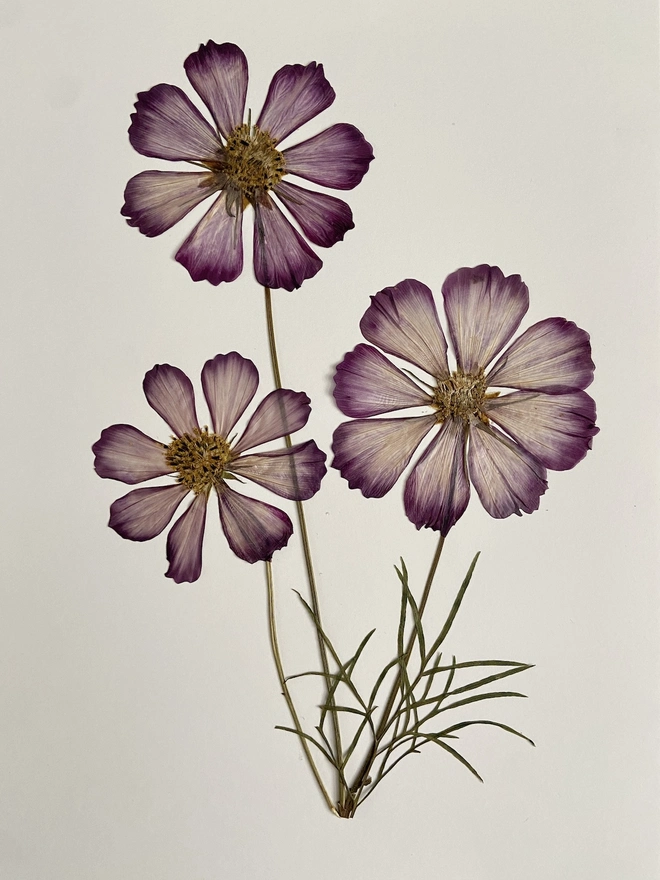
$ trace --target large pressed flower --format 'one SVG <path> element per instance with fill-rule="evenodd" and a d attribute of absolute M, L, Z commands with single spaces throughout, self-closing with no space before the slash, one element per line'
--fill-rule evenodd
<path fill-rule="evenodd" d="M 207 108 L 216 126 L 212 127 L 180 88 L 163 83 L 139 94 L 129 131 L 130 142 L 140 154 L 159 159 L 189 162 L 203 169 L 197 172 L 145 171 L 128 181 L 122 214 L 146 236 L 156 236 L 169 229 L 206 198 L 216 194 L 216 199 L 177 252 L 175 259 L 185 266 L 194 281 L 206 280 L 215 285 L 236 279 L 243 269 L 242 215 L 249 204 L 255 211 L 253 245 L 255 277 L 262 286 L 292 290 L 317 273 L 323 263 L 281 211 L 271 195 L 277 195 L 312 244 L 330 248 L 354 226 L 349 205 L 335 197 L 301 188 L 283 179 L 289 173 L 335 190 L 350 190 L 360 182 L 373 158 L 372 148 L 357 128 L 348 124 L 336 124 L 298 145 L 280 151 L 280 141 L 330 106 L 336 96 L 318 63 L 284 66 L 274 76 L 256 124 L 244 120 L 249 68 L 244 54 L 238 46 L 210 41 L 186 59 L 184 66 L 188 79 Z"/>
<path fill-rule="evenodd" d="M 564 318 L 550 318 L 533 325 L 508 345 L 528 308 L 528 288 L 517 275 L 505 277 L 499 268 L 484 265 L 457 270 L 447 278 L 442 288 L 451 344 L 457 367 L 450 371 L 447 355 L 448 348 L 430 289 L 416 280 L 407 280 L 376 294 L 359 324 L 364 338 L 387 353 L 404 359 L 431 377 L 431 381 L 416 379 L 399 369 L 373 345 L 360 344 L 344 358 L 336 370 L 334 395 L 341 412 L 356 419 L 339 425 L 333 437 L 334 467 L 367 497 L 381 497 L 392 488 L 424 438 L 435 428 L 435 434 L 407 477 L 404 493 L 405 514 L 418 528 L 429 527 L 446 535 L 467 508 L 471 482 L 488 514 L 498 518 L 535 511 L 546 488 L 546 469 L 562 470 L 572 468 L 585 456 L 597 431 L 595 403 L 584 390 L 594 378 L 588 334 Z M 392 411 L 420 406 L 430 408 L 431 413 L 403 418 L 371 418 Z M 493 389 L 511 389 L 509 394 Z"/>
<path fill-rule="evenodd" d="M 148 403 L 167 423 L 175 434 L 168 445 L 153 440 L 131 425 L 117 424 L 105 429 L 93 447 L 96 472 L 102 477 L 133 484 L 165 475 L 175 475 L 175 483 L 133 490 L 112 504 L 109 525 L 122 537 L 136 541 L 149 540 L 164 531 L 182 500 L 192 491 L 194 500 L 173 526 L 167 540 L 168 575 L 178 583 L 195 581 L 201 573 L 202 546 L 208 498 L 213 488 L 217 494 L 221 526 L 234 553 L 248 562 L 271 559 L 273 552 L 286 545 L 293 530 L 289 517 L 282 510 L 234 491 L 227 481 L 247 479 L 288 499 L 305 500 L 316 494 L 325 471 L 325 454 L 310 440 L 287 448 L 245 455 L 246 451 L 297 431 L 306 424 L 310 412 L 309 399 L 304 393 L 281 389 L 270 393 L 261 401 L 240 437 L 229 436 L 253 398 L 258 387 L 258 373 L 254 364 L 234 351 L 207 361 L 202 371 L 202 386 L 211 416 L 212 432 L 199 426 L 192 383 L 180 369 L 167 364 L 157 365 L 145 375 L 143 386 Z"/>

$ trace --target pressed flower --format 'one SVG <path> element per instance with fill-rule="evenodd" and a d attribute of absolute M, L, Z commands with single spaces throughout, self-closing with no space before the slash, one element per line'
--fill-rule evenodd
<path fill-rule="evenodd" d="M 471 482 L 489 515 L 499 518 L 536 510 L 547 487 L 546 469 L 563 470 L 574 467 L 586 454 L 597 431 L 595 401 L 583 390 L 593 381 L 593 366 L 588 333 L 561 317 L 539 321 L 510 343 L 529 306 L 528 288 L 517 275 L 505 277 L 499 268 L 483 265 L 456 271 L 447 278 L 442 289 L 455 368 L 450 370 L 447 343 L 430 289 L 418 281 L 410 279 L 376 293 L 359 326 L 369 345 L 360 344 L 337 365 L 334 396 L 341 411 L 355 420 L 341 424 L 333 434 L 334 467 L 367 497 L 383 497 L 403 473 L 423 439 L 434 430 L 434 435 L 408 475 L 403 493 L 406 515 L 418 528 L 429 527 L 446 535 L 467 508 Z M 420 379 L 394 365 L 378 348 L 411 364 L 432 378 Z M 428 408 L 425 414 L 394 418 L 372 418 L 397 410 L 416 407 Z"/>
<path fill-rule="evenodd" d="M 233 553 L 248 562 L 271 559 L 273 553 L 286 545 L 293 530 L 289 517 L 281 509 L 235 492 L 228 483 L 249 480 L 287 499 L 305 500 L 316 494 L 325 471 L 325 454 L 310 440 L 284 449 L 246 454 L 250 450 L 301 429 L 306 423 L 310 414 L 309 398 L 303 393 L 280 388 L 262 399 L 239 438 L 230 434 L 257 392 L 258 371 L 252 362 L 234 351 L 208 360 L 202 371 L 202 387 L 210 411 L 212 430 L 199 425 L 192 382 L 180 369 L 167 364 L 157 365 L 145 375 L 143 386 L 148 403 L 166 421 L 174 435 L 168 445 L 155 441 L 131 425 L 117 424 L 105 429 L 93 447 L 96 472 L 102 477 L 133 484 L 165 475 L 174 475 L 175 483 L 135 489 L 112 504 L 109 525 L 122 537 L 136 541 L 149 540 L 164 531 L 183 499 L 192 492 L 194 499 L 169 532 L 167 543 L 168 568 L 166 575 L 177 582 L 194 581 L 200 576 L 206 507 L 212 489 L 217 495 L 221 525 Z"/>
<path fill-rule="evenodd" d="M 286 65 L 273 76 L 264 106 L 255 124 L 244 117 L 248 78 L 248 63 L 240 47 L 210 41 L 186 59 L 184 66 L 188 79 L 210 113 L 216 127 L 212 127 L 180 88 L 163 83 L 139 94 L 129 131 L 130 142 L 140 154 L 159 159 L 189 162 L 204 169 L 196 172 L 144 171 L 128 181 L 122 214 L 146 236 L 157 236 L 174 225 L 203 200 L 215 194 L 215 201 L 181 246 L 175 257 L 189 272 L 194 281 L 206 280 L 215 285 L 236 279 L 243 269 L 242 216 L 250 204 L 255 214 L 253 242 L 254 268 L 257 280 L 264 286 L 292 290 L 317 273 L 323 263 L 306 242 L 329 248 L 354 227 L 351 210 L 345 202 L 327 194 L 309 191 L 283 179 L 288 173 L 332 189 L 350 190 L 359 184 L 374 156 L 370 145 L 356 127 L 345 123 L 334 125 L 298 145 L 281 150 L 280 141 L 330 106 L 336 96 L 320 64 Z M 273 195 L 285 206 L 303 232 L 304 238 L 280 210 Z"/>

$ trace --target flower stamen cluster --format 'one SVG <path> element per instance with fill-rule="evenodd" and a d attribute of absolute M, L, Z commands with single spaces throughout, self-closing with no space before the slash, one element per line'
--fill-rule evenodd
<path fill-rule="evenodd" d="M 179 437 L 174 438 L 165 451 L 165 458 L 168 465 L 177 472 L 176 480 L 197 495 L 203 492 L 208 494 L 212 487 L 218 487 L 226 477 L 225 469 L 233 457 L 228 442 L 216 433 L 209 433 L 208 427 L 196 428 L 190 433 L 184 433 Z"/>
<path fill-rule="evenodd" d="M 468 421 L 474 416 L 487 423 L 487 418 L 481 409 L 482 404 L 486 397 L 486 383 L 483 369 L 474 374 L 465 374 L 459 370 L 454 372 L 447 379 L 439 380 L 433 394 L 433 401 L 431 405 L 437 410 L 436 417 L 438 423 L 444 422 L 447 418 L 454 417 Z"/>
<path fill-rule="evenodd" d="M 231 132 L 217 162 L 210 162 L 206 165 L 214 172 L 219 186 L 224 187 L 235 194 L 234 198 L 254 205 L 262 201 L 264 193 L 275 188 L 285 174 L 285 160 L 283 154 L 276 149 L 276 141 L 266 132 L 260 130 L 256 125 L 252 126 L 248 123 L 239 125 Z"/>

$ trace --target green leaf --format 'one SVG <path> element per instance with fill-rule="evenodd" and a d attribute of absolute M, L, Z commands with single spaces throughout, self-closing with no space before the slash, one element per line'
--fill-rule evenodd
<path fill-rule="evenodd" d="M 338 770 L 340 769 L 331 754 L 328 753 L 318 742 L 315 738 L 301 731 L 286 726 L 276 725 L 274 729 L 292 733 L 299 737 L 303 738 L 312 743 L 319 749 L 331 765 Z"/>
<path fill-rule="evenodd" d="M 429 651 L 429 655 L 434 655 L 439 649 L 447 635 L 454 621 L 470 582 L 480 553 L 478 552 L 475 556 L 463 581 L 456 598 L 450 611 L 442 630 L 433 645 Z"/>
<path fill-rule="evenodd" d="M 453 756 L 475 776 L 479 781 L 483 783 L 483 779 L 473 766 L 456 750 L 432 734 L 427 734 L 426 738 L 428 742 L 434 742 Z"/>
<path fill-rule="evenodd" d="M 451 736 L 453 739 L 453 732 L 459 730 L 476 725 L 481 725 L 494 726 L 521 738 L 534 746 L 536 745 L 531 739 L 520 732 L 503 723 L 489 720 L 470 720 L 455 724 L 436 735 L 439 737 Z"/>
<path fill-rule="evenodd" d="M 418 642 L 420 654 L 420 663 L 424 665 L 426 655 L 424 633 L 421 618 L 417 604 L 410 590 L 409 585 L 408 572 L 402 557 L 401 560 L 401 571 L 395 565 L 395 569 L 401 583 L 403 593 L 412 613 L 415 632 Z"/>
<path fill-rule="evenodd" d="M 529 669 L 533 665 L 523 665 L 495 674 L 476 680 L 460 687 L 455 688 L 447 692 L 447 696 L 458 694 L 484 686 L 493 682 Z"/>

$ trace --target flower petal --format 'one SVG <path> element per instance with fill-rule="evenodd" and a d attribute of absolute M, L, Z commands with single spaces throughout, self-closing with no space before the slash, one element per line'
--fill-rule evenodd
<path fill-rule="evenodd" d="M 340 123 L 332 126 L 315 136 L 283 151 L 287 172 L 333 189 L 348 190 L 352 189 L 360 183 L 374 157 L 372 147 L 356 127 L 346 123 Z"/>
<path fill-rule="evenodd" d="M 498 267 L 481 265 L 474 268 L 462 268 L 448 276 L 442 287 L 451 340 L 459 368 L 466 373 L 475 373 L 480 369 L 484 369 L 514 334 L 528 308 L 529 302 L 528 288 L 517 274 L 506 278 Z"/>
<path fill-rule="evenodd" d="M 199 203 L 216 191 L 212 175 L 207 172 L 179 172 L 145 171 L 130 179 L 124 193 L 125 202 L 121 210 L 122 216 L 126 217 L 129 226 L 137 227 L 142 234 L 152 237 L 159 235 L 174 225 Z"/>
<path fill-rule="evenodd" d="M 147 541 L 160 534 L 170 521 L 180 503 L 190 490 L 182 484 L 135 489 L 111 504 L 109 526 L 123 538 L 135 541 Z"/>
<path fill-rule="evenodd" d="M 599 430 L 595 425 L 596 409 L 594 400 L 582 390 L 574 393 L 557 395 L 529 392 L 517 392 L 486 401 L 484 409 L 488 416 L 546 467 L 555 470 L 565 470 L 574 467 L 592 447 L 592 438 Z"/>
<path fill-rule="evenodd" d="M 226 207 L 226 192 L 223 192 L 193 230 L 175 255 L 175 259 L 185 267 L 194 281 L 206 280 L 214 285 L 235 280 L 241 273 L 243 267 L 242 212 L 240 204 L 236 205 L 236 215 L 229 214 Z"/>
<path fill-rule="evenodd" d="M 272 138 L 278 142 L 331 105 L 335 97 L 334 91 L 324 76 L 323 65 L 313 62 L 305 66 L 297 64 L 284 66 L 273 76 L 263 108 L 256 124 L 258 128 L 269 133 Z"/>
<path fill-rule="evenodd" d="M 306 237 L 314 244 L 324 247 L 330 247 L 344 238 L 345 233 L 355 226 L 350 207 L 343 201 L 323 193 L 312 192 L 285 181 L 281 181 L 274 190 L 298 223 Z"/>
<path fill-rule="evenodd" d="M 463 420 L 449 418 L 443 423 L 438 433 L 414 467 L 406 482 L 404 493 L 404 505 L 407 516 L 419 529 L 423 527 L 438 530 L 444 537 L 463 514 L 468 504 L 470 491 L 465 460 L 466 428 Z"/>
<path fill-rule="evenodd" d="M 248 83 L 248 66 L 246 57 L 239 47 L 230 43 L 216 44 L 212 39 L 189 56 L 183 64 L 189 80 L 211 113 L 219 131 L 225 138 L 234 128 L 242 123 Z"/>
<path fill-rule="evenodd" d="M 143 389 L 148 402 L 153 409 L 160 415 L 173 430 L 176 436 L 191 432 L 199 426 L 196 413 L 194 391 L 189 378 L 180 369 L 167 364 L 156 365 L 146 373 L 143 383 Z"/>
<path fill-rule="evenodd" d="M 258 284 L 274 289 L 283 288 L 290 291 L 299 288 L 303 281 L 314 276 L 322 266 L 322 261 L 312 250 L 272 200 L 268 198 L 266 204 L 255 204 L 254 246 L 254 269 Z"/>
<path fill-rule="evenodd" d="M 585 389 L 593 381 L 594 365 L 592 360 L 589 334 L 564 318 L 556 317 L 545 319 L 532 326 L 516 339 L 502 355 L 486 377 L 487 385 L 558 394 Z"/>
<path fill-rule="evenodd" d="M 447 357 L 447 343 L 439 321 L 432 293 L 424 284 L 413 279 L 407 279 L 392 287 L 386 288 L 371 298 L 371 304 L 360 321 L 360 329 L 365 338 L 385 351 L 410 362 L 437 378 L 449 376 Z"/>
<path fill-rule="evenodd" d="M 353 351 L 346 354 L 343 361 L 336 367 L 334 395 L 337 405 L 343 414 L 353 417 L 364 418 L 405 408 L 431 405 L 432 399 L 429 394 L 422 389 L 375 348 L 361 343 L 357 345 Z"/>
<path fill-rule="evenodd" d="M 253 362 L 243 357 L 235 351 L 225 355 L 220 354 L 205 363 L 202 373 L 202 385 L 211 416 L 214 433 L 226 438 L 253 398 L 258 386 L 259 378 L 258 372 Z"/>
<path fill-rule="evenodd" d="M 192 503 L 177 521 L 168 534 L 166 551 L 166 555 L 169 566 L 164 576 L 172 578 L 176 583 L 197 581 L 201 573 L 202 563 L 202 546 L 205 524 L 208 496 L 203 493 L 196 495 Z"/>
<path fill-rule="evenodd" d="M 435 415 L 417 417 L 392 419 L 360 419 L 340 424 L 333 434 L 333 444 L 334 458 L 331 466 L 339 471 L 352 489 L 358 488 L 365 497 L 382 497 L 391 489 L 409 462 L 414 452 L 424 437 L 436 423 Z"/>
<path fill-rule="evenodd" d="M 222 147 L 216 133 L 181 89 L 173 85 L 159 84 L 147 91 L 139 93 L 129 130 L 129 140 L 136 151 L 147 156 L 175 161 L 198 161 L 213 158 Z"/>
<path fill-rule="evenodd" d="M 286 545 L 293 531 L 293 527 L 289 518 L 284 512 L 275 507 L 260 501 L 240 495 L 223 483 L 218 494 L 219 510 L 222 527 L 231 549 L 240 558 L 250 563 L 272 559 L 273 553 Z"/>
<path fill-rule="evenodd" d="M 530 513 L 538 509 L 541 495 L 547 490 L 546 469 L 535 458 L 492 426 L 487 426 L 476 420 L 471 423 L 468 451 L 468 463 L 470 478 L 486 511 L 494 518 L 504 518 L 513 514 Z"/>
<path fill-rule="evenodd" d="M 268 394 L 261 402 L 251 418 L 244 432 L 232 449 L 237 455 L 246 450 L 293 433 L 306 425 L 311 410 L 309 397 L 304 392 L 297 392 L 287 389 L 278 389 Z"/>
<path fill-rule="evenodd" d="M 283 497 L 294 500 L 308 500 L 319 490 L 321 481 L 326 471 L 325 465 L 326 455 L 318 447 L 314 441 L 310 440 L 288 448 L 257 454 L 242 456 L 232 462 L 228 468 L 230 472 L 246 478 L 270 490 Z"/>
<path fill-rule="evenodd" d="M 130 485 L 174 472 L 167 463 L 164 454 L 166 446 L 154 440 L 130 425 L 118 424 L 104 429 L 99 440 L 93 445 L 92 450 L 95 455 L 94 467 L 99 477 L 119 480 Z"/>

